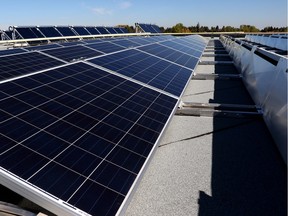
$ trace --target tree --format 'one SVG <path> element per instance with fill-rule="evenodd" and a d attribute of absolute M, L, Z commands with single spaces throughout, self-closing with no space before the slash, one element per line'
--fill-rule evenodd
<path fill-rule="evenodd" d="M 249 32 L 259 32 L 260 30 L 255 27 L 256 26 L 246 25 L 240 25 L 240 31 Z"/>
<path fill-rule="evenodd" d="M 171 33 L 186 33 L 191 31 L 181 23 L 179 23 L 177 24 L 176 25 L 172 27 L 171 31 L 173 32 Z"/>
<path fill-rule="evenodd" d="M 196 28 L 196 31 L 199 32 L 200 32 L 200 25 L 198 21 Z"/>

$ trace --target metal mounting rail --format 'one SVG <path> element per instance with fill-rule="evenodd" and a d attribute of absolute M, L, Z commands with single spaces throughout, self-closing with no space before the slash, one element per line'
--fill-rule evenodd
<path fill-rule="evenodd" d="M 26 39 L 7 40 L 0 41 L 0 44 L 19 43 L 29 42 L 38 41 L 51 41 L 56 40 L 75 39 L 80 39 L 97 38 L 110 37 L 114 37 L 133 36 L 148 36 L 152 34 L 150 33 L 124 33 L 120 34 L 106 34 L 88 35 L 69 36 L 53 37 L 40 38 Z"/>
<path fill-rule="evenodd" d="M 242 118 L 252 118 L 250 117 L 257 118 L 262 117 L 262 109 L 254 105 L 229 104 L 206 103 L 204 103 L 182 102 L 178 108 L 177 112 L 176 110 L 176 115 L 193 116 L 205 116 L 212 117 L 217 116 L 221 117 Z"/>
<path fill-rule="evenodd" d="M 240 74 L 208 74 L 196 73 L 192 78 L 192 80 L 237 80 L 242 79 L 242 75 Z"/>

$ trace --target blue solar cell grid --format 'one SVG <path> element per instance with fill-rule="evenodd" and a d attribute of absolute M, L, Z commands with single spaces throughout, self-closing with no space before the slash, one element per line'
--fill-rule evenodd
<path fill-rule="evenodd" d="M 89 62 L 96 64 L 109 69 L 126 76 L 160 89 L 177 96 L 180 96 L 190 77 L 192 73 L 192 71 L 160 59 L 156 57 L 149 55 L 139 51 L 133 50 L 129 50 L 117 53 L 89 60 Z"/>
<path fill-rule="evenodd" d="M 70 27 L 66 26 L 59 26 L 55 28 L 62 34 L 60 35 L 67 36 L 75 36 L 76 34 L 72 31 Z"/>
<path fill-rule="evenodd" d="M 5 144 L 0 147 L 1 152 L 0 165 L 11 172 L 30 183 L 74 206 L 90 214 L 115 215 L 159 136 L 178 100 L 82 63 L 78 63 L 21 79 L 8 83 L 4 87 L 0 85 L 1 91 L 7 96 L 0 100 L 3 114 L 4 113 L 0 130 L 1 139 Z M 12 93 L 13 86 L 18 86 L 23 91 Z"/>
<path fill-rule="evenodd" d="M 55 27 L 38 27 L 38 28 L 45 36 L 46 37 L 61 37 L 62 35 L 57 31 Z"/>
<path fill-rule="evenodd" d="M 95 50 L 90 49 L 86 47 L 80 46 L 82 45 L 76 45 L 78 46 L 73 46 L 61 48 L 54 49 L 48 50 L 43 51 L 43 52 L 56 57 L 60 59 L 64 60 L 68 62 L 75 60 L 83 59 L 91 57 L 93 57 L 103 54 Z"/>
<path fill-rule="evenodd" d="M 0 80 L 6 80 L 0 84 L 0 155 L 0 166 L 17 177 L 19 181 L 23 181 L 22 189 L 27 192 L 26 183 L 36 187 L 71 206 L 92 215 L 115 215 L 122 204 L 158 140 L 177 105 L 178 101 L 191 77 L 194 68 L 206 45 L 206 41 L 199 37 L 176 38 L 171 36 L 114 38 L 72 42 L 34 47 L 28 47 L 23 53 L 0 56 Z M 100 31 L 108 33 L 104 27 Z M 35 49 L 40 51 L 30 51 Z"/>
<path fill-rule="evenodd" d="M 90 35 L 90 33 L 85 29 L 87 28 L 81 27 L 73 27 L 73 28 L 77 33 L 79 35 Z"/>
<path fill-rule="evenodd" d="M 64 63 L 55 59 L 49 57 L 36 52 L 28 52 L 30 53 L 16 54 L 18 55 L 8 56 L 4 56 L 0 58 L 0 80 L 3 80 L 35 72 L 42 70 L 47 69 L 61 65 L 65 64 Z"/>

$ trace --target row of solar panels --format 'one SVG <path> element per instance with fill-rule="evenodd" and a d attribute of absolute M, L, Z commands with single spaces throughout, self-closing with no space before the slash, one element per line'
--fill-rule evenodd
<path fill-rule="evenodd" d="M 0 180 L 3 185 L 21 194 L 58 215 L 114 215 L 121 212 L 126 204 L 127 198 L 135 188 L 136 182 L 143 171 L 178 104 L 181 96 L 208 42 L 200 36 L 192 36 L 177 38 L 170 36 L 155 36 L 153 37 L 137 37 L 106 39 L 47 45 L 22 49 L 17 49 L 19 53 L 0 55 L 0 103 L 1 108 L 0 141 Z"/>
<path fill-rule="evenodd" d="M 282 43 L 280 38 L 277 38 L 275 43 L 278 44 L 283 44 L 282 49 L 277 48 L 274 46 L 272 46 L 272 44 L 261 41 L 261 43 L 257 42 L 253 42 L 249 40 L 245 39 L 239 39 L 233 38 L 229 36 L 224 36 L 234 41 L 235 41 L 235 43 L 240 45 L 244 47 L 246 49 L 250 51 L 255 47 L 256 53 L 258 53 L 258 50 L 261 54 L 263 49 L 265 58 L 270 59 L 270 57 L 266 56 L 267 55 L 272 56 L 272 59 L 274 59 L 276 59 L 276 63 L 271 60 L 268 61 L 274 62 L 273 63 L 273 64 L 277 64 L 280 57 L 278 55 L 284 56 L 288 56 L 287 47 L 285 51 L 284 46 L 288 47 L 287 46 L 287 42 L 283 43 L 285 44 Z M 265 44 L 269 44 L 270 45 L 265 45 Z M 274 39 L 271 40 L 275 40 L 275 37 Z M 268 54 L 271 53 L 270 55 Z M 277 55 L 274 54 L 279 54 Z"/>
<path fill-rule="evenodd" d="M 162 33 L 161 29 L 156 25 L 150 24 L 137 23 L 135 24 L 136 30 L 136 32 L 154 33 Z"/>
<path fill-rule="evenodd" d="M 248 41 L 271 47 L 276 48 L 281 50 L 286 51 L 288 50 L 288 35 L 286 34 L 279 34 L 275 35 L 275 34 L 273 35 L 246 35 L 245 38 Z"/>
<path fill-rule="evenodd" d="M 126 28 L 118 27 L 105 27 L 83 26 L 34 26 L 20 27 L 14 26 L 16 27 L 10 27 L 10 31 L 3 31 L 1 35 L 2 40 L 26 39 L 41 38 L 57 37 L 78 36 L 92 35 L 107 34 L 119 34 L 128 33 L 128 32 Z"/>

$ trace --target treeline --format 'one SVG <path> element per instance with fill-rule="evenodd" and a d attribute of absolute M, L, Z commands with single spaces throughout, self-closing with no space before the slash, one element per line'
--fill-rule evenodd
<path fill-rule="evenodd" d="M 160 28 L 166 33 L 188 33 L 207 32 L 288 32 L 288 27 L 280 27 L 282 28 L 275 27 L 269 26 L 271 27 L 266 27 L 262 29 L 258 29 L 258 28 L 252 25 L 240 25 L 239 29 L 231 26 L 225 26 L 219 27 L 218 25 L 214 27 L 215 26 L 210 27 L 206 26 L 201 26 L 199 23 L 195 26 L 186 27 L 181 23 L 179 23 L 174 26 L 170 28 Z"/>
<path fill-rule="evenodd" d="M 240 25 L 239 29 L 231 26 L 224 26 L 220 27 L 217 25 L 218 26 L 213 26 L 209 28 L 208 26 L 201 26 L 198 22 L 196 26 L 185 27 L 182 23 L 178 23 L 172 27 L 164 28 L 165 27 L 160 27 L 161 31 L 165 33 L 187 33 L 208 32 L 288 32 L 288 27 L 275 27 L 269 26 L 262 29 L 258 29 L 258 28 L 252 25 Z M 126 26 L 128 32 L 135 32 L 135 28 L 132 26 Z"/>

